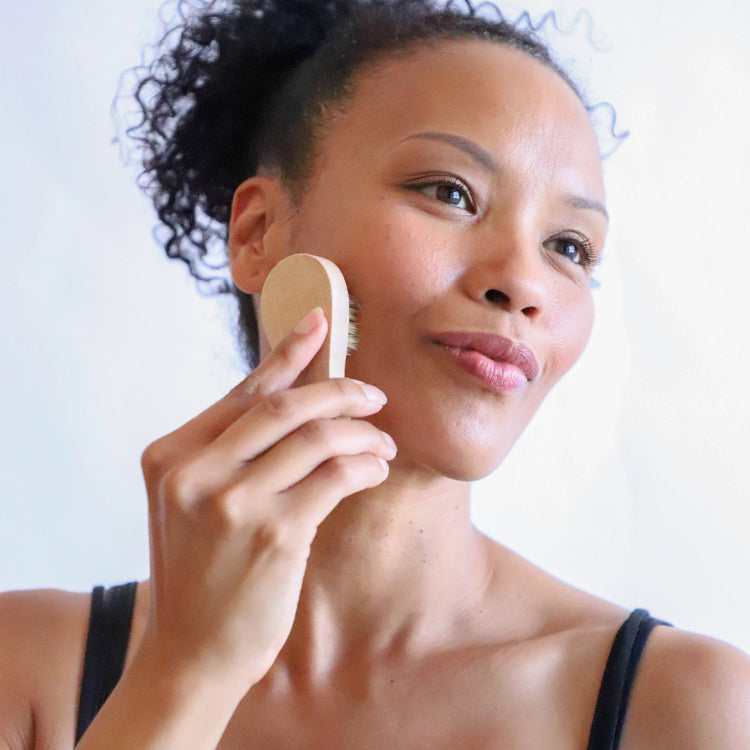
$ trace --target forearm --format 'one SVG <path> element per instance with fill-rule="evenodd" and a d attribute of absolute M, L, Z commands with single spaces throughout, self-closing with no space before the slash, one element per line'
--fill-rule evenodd
<path fill-rule="evenodd" d="M 77 746 L 77 750 L 214 750 L 245 691 L 235 684 L 202 674 L 198 669 L 168 667 L 139 653 Z"/>

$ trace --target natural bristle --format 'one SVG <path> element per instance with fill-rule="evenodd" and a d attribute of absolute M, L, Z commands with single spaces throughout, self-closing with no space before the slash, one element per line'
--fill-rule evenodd
<path fill-rule="evenodd" d="M 358 349 L 359 342 L 358 317 L 361 307 L 358 301 L 350 295 L 348 311 L 349 315 L 347 343 L 347 357 Z"/>

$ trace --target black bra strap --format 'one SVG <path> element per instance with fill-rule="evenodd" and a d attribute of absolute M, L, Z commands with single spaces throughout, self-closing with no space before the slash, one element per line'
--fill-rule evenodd
<path fill-rule="evenodd" d="M 615 637 L 605 669 L 598 697 L 587 750 L 617 750 L 619 746 L 631 691 L 641 657 L 650 633 L 655 626 L 666 623 L 651 617 L 645 609 L 635 609 L 621 627 Z"/>
<path fill-rule="evenodd" d="M 137 583 L 133 582 L 106 589 L 98 585 L 92 592 L 89 626 L 85 653 L 77 722 L 76 743 L 78 742 L 114 688 L 123 671 L 130 633 Z"/>

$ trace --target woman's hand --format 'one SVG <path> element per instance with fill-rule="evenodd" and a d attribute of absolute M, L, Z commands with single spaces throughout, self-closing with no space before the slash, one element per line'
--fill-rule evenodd
<path fill-rule="evenodd" d="M 318 309 L 307 316 L 247 379 L 214 405 L 176 431 L 150 444 L 141 458 L 148 495 L 152 573 L 150 610 L 137 658 L 149 653 L 165 669 L 235 684 L 242 694 L 272 666 L 292 627 L 307 560 L 317 527 L 344 497 L 381 483 L 389 473 L 386 461 L 396 454 L 390 437 L 361 418 L 379 411 L 386 398 L 377 388 L 344 378 L 292 387 L 322 344 L 328 323 Z"/>
<path fill-rule="evenodd" d="M 326 319 L 319 310 L 312 312 L 249 377 L 216 404 L 174 432 L 150 444 L 141 461 L 148 493 L 152 570 L 150 607 L 143 635 L 132 662 L 77 747 L 83 750 L 168 750 L 188 747 L 198 750 L 214 750 L 241 699 L 273 664 L 292 627 L 308 555 L 318 525 L 344 497 L 381 483 L 389 473 L 385 461 L 396 454 L 391 439 L 361 418 L 379 411 L 386 399 L 378 389 L 346 378 L 292 387 L 320 347 L 326 334 Z"/>

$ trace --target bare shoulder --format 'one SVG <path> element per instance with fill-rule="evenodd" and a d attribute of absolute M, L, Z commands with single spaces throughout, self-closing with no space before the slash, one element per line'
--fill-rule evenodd
<path fill-rule="evenodd" d="M 623 750 L 730 750 L 750 749 L 750 657 L 740 650 L 722 641 L 672 628 L 658 627 L 653 631 L 646 648 L 633 689 L 622 745 Z"/>
<path fill-rule="evenodd" d="M 90 604 L 90 594 L 47 589 L 47 590 L 13 591 L 0 593 L 0 631 L 3 636 L 1 653 L 2 665 L 10 665 L 21 659 L 29 667 L 30 661 L 45 656 L 48 649 L 60 655 L 60 649 L 70 647 L 72 643 L 80 641 L 87 628 Z"/>
<path fill-rule="evenodd" d="M 633 685 L 620 750 L 748 750 L 750 746 L 750 657 L 740 650 L 719 640 L 660 625 L 650 635 Z M 567 715 L 579 717 L 577 736 L 582 738 L 590 725 L 602 675 L 615 635 L 628 613 L 625 609 L 589 595 L 534 569 L 523 561 L 509 560 L 520 580 L 547 605 L 545 623 L 556 638 L 551 641 L 565 656 L 562 667 L 544 682 L 554 687 L 556 674 L 566 688 L 549 691 L 557 707 L 565 706 Z M 577 691 L 569 691 L 570 684 L 577 685 Z"/>
<path fill-rule="evenodd" d="M 0 749 L 19 750 L 23 748 L 42 747 L 40 736 L 52 724 L 59 726 L 58 719 L 63 717 L 70 724 L 61 730 L 66 733 L 74 720 L 78 684 L 85 645 L 90 595 L 51 590 L 5 592 L 0 595 Z"/>

